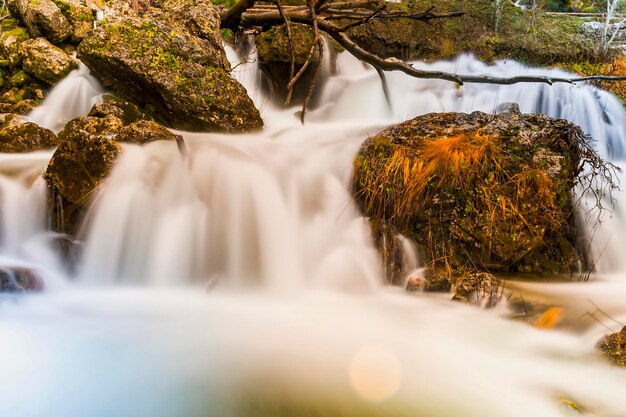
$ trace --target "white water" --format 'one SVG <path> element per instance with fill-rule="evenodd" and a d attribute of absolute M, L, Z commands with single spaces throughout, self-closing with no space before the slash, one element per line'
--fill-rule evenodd
<path fill-rule="evenodd" d="M 47 96 L 44 103 L 30 112 L 26 117 L 30 120 L 57 133 L 61 131 L 66 123 L 70 120 L 77 117 L 86 115 L 93 105 L 102 101 L 103 89 L 97 79 L 90 75 L 89 70 L 85 65 L 79 62 L 79 68 L 74 70 L 54 87 Z"/>
<path fill-rule="evenodd" d="M 517 101 L 525 112 L 540 109 L 574 120 L 597 138 L 600 153 L 622 158 L 624 113 L 612 98 L 597 90 L 570 86 L 461 87 L 435 81 L 419 82 L 397 74 L 389 76 L 393 111 L 386 106 L 376 73 L 341 55 L 338 75 L 326 83 L 323 102 L 330 104 L 310 113 L 304 128 L 293 114 L 299 109 L 277 110 L 261 95 L 254 69 L 248 64 L 235 69 L 263 112 L 267 126 L 261 134 L 241 136 L 185 134 L 190 160 L 183 160 L 172 143 L 154 143 L 144 147 L 128 146 L 98 198 L 86 229 L 87 243 L 77 282 L 60 291 L 0 301 L 0 404 L 4 414 L 23 417 L 125 416 L 277 416 L 281 415 L 406 416 L 571 416 L 561 400 L 573 400 L 593 416 L 622 416 L 626 414 L 626 371 L 606 365 L 592 349 L 604 329 L 591 320 L 577 320 L 587 294 L 616 319 L 626 321 L 623 277 L 617 274 L 604 283 L 569 286 L 529 286 L 566 307 L 569 332 L 543 331 L 504 318 L 506 309 L 487 312 L 451 303 L 441 296 L 410 295 L 382 286 L 382 268 L 372 246 L 365 220 L 356 213 L 348 192 L 352 159 L 362 140 L 391 123 L 430 111 L 493 111 L 500 102 Z M 0 182 L 2 201 L 1 228 L 10 239 L 3 240 L 2 255 L 54 269 L 44 250 L 28 251 L 28 242 L 45 233 L 41 185 L 31 175 L 45 165 L 44 157 L 14 163 Z M 464 73 L 487 72 L 503 76 L 534 71 L 512 62 L 486 67 L 467 56 L 454 62 L 434 64 L 437 68 Z"/>

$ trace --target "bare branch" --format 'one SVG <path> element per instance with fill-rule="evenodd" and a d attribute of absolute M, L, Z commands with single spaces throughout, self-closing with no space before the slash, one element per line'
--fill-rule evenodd
<path fill-rule="evenodd" d="M 307 0 L 307 4 L 312 17 L 315 39 L 312 45 L 317 45 L 318 53 L 318 58 L 314 66 L 312 78 L 307 95 L 304 101 L 300 117 L 302 125 L 304 121 L 307 107 L 312 97 L 319 71 L 323 58 L 323 41 L 319 31 L 318 20 L 316 14 L 314 0 Z M 310 54 L 309 59 L 312 59 L 313 54 Z"/>
<path fill-rule="evenodd" d="M 283 20 L 286 28 L 291 60 L 290 73 L 289 78 L 293 81 L 295 70 L 295 53 L 291 25 L 289 20 L 285 14 L 280 2 L 280 0 L 275 0 L 276 5 Z M 289 106 L 292 96 L 293 90 L 293 86 L 290 82 L 290 86 L 287 90 L 287 95 L 285 101 L 285 105 Z"/>

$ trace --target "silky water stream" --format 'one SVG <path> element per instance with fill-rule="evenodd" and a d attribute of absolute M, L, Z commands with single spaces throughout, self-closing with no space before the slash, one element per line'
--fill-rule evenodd
<path fill-rule="evenodd" d="M 99 192 L 82 232 L 85 239 L 82 259 L 75 273 L 68 273 L 51 248 L 56 235 L 48 231 L 45 186 L 40 176 L 51 154 L 0 155 L 0 262 L 37 268 L 47 281 L 45 293 L 0 298 L 0 415 L 20 417 L 381 416 L 542 416 L 577 415 L 572 403 L 591 416 L 626 416 L 626 371 L 608 365 L 593 349 L 605 328 L 590 320 L 576 320 L 591 299 L 617 320 L 626 321 L 626 308 L 619 240 L 624 233 L 619 207 L 597 232 L 604 239 L 601 264 L 607 273 L 586 284 L 529 284 L 527 289 L 572 307 L 565 330 L 543 331 L 510 319 L 506 305 L 489 312 L 453 302 L 440 295 L 412 294 L 383 285 L 383 267 L 371 242 L 367 221 L 359 215 L 348 192 L 353 158 L 363 140 L 388 125 L 430 111 L 494 111 L 499 103 L 516 101 L 524 112 L 539 111 L 574 121 L 596 138 L 599 153 L 617 162 L 625 156 L 624 113 L 618 101 L 607 93 L 585 86 L 465 86 L 459 89 L 443 81 L 417 81 L 399 74 L 390 74 L 391 107 L 386 103 L 376 73 L 344 54 L 338 58 L 338 73 L 327 79 L 320 101 L 326 104 L 309 113 L 304 127 L 295 116 L 298 109 L 276 110 L 261 93 L 255 64 L 240 65 L 235 71 L 262 111 L 266 126 L 261 133 L 237 136 L 183 132 L 190 156 L 183 160 L 174 143 L 153 143 L 143 147 L 127 145 L 107 182 Z M 86 113 L 102 91 L 86 73 L 75 73 L 73 83 L 59 84 L 33 119 L 57 129 L 57 121 Z M 540 72 L 509 61 L 487 66 L 467 55 L 454 61 L 429 65 L 447 71 L 501 75 Z M 82 102 L 66 115 L 64 103 Z"/>

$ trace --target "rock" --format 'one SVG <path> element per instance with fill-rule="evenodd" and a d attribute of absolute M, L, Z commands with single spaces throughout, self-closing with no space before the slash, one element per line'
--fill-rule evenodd
<path fill-rule="evenodd" d="M 15 104 L 11 108 L 11 112 L 19 114 L 24 115 L 28 113 L 40 104 L 39 101 L 31 99 L 24 99 Z"/>
<path fill-rule="evenodd" d="M 150 107 L 157 121 L 169 127 L 194 131 L 212 131 L 241 132 L 259 129 L 263 123 L 259 113 L 243 87 L 228 74 L 229 68 L 222 48 L 217 53 L 211 41 L 194 36 L 186 27 L 187 22 L 176 21 L 175 16 L 162 11 L 152 11 L 143 18 L 126 18 L 120 21 L 105 22 L 98 28 L 90 32 L 79 46 L 78 57 L 90 68 L 93 75 L 119 96 L 144 107 Z M 207 2 L 204 6 L 216 13 Z"/>
<path fill-rule="evenodd" d="M 608 335 L 602 338 L 597 345 L 597 348 L 614 364 L 622 367 L 626 367 L 626 327 L 623 327 L 621 331 Z"/>
<path fill-rule="evenodd" d="M 37 272 L 31 269 L 18 267 L 2 267 L 0 270 L 0 292 L 14 292 L 37 291 L 42 291 L 44 288 L 43 280 Z"/>
<path fill-rule="evenodd" d="M 120 146 L 115 142 L 104 135 L 80 129 L 71 129 L 66 128 L 59 135 L 61 142 L 51 159 L 46 171 L 45 176 L 49 184 L 62 198 L 71 203 L 80 205 L 86 203 L 100 183 L 109 173 L 120 151 Z"/>
<path fill-rule="evenodd" d="M 88 7 L 77 0 L 52 0 L 57 6 L 65 17 L 70 25 L 72 30 L 69 40 L 74 43 L 80 43 L 84 38 L 88 32 L 92 29 L 93 25 L 94 16 L 91 8 Z"/>
<path fill-rule="evenodd" d="M 83 116 L 73 119 L 66 124 L 64 128 L 59 134 L 59 139 L 62 141 L 72 136 L 73 132 L 78 131 L 83 131 L 89 134 L 94 135 L 103 136 L 107 138 L 113 138 L 123 126 L 122 120 L 112 115 L 108 115 L 101 117 Z"/>
<path fill-rule="evenodd" d="M 567 273 L 589 266 L 586 251 L 578 247 L 573 206 L 570 194 L 580 169 L 581 147 L 585 137 L 580 129 L 566 121 L 552 119 L 546 116 L 505 113 L 497 116 L 476 112 L 471 114 L 446 113 L 424 115 L 384 130 L 366 141 L 355 159 L 353 193 L 364 214 L 388 223 L 401 233 L 414 239 L 422 262 L 458 269 L 470 264 L 481 270 L 495 272 Z"/>
<path fill-rule="evenodd" d="M 46 37 L 51 43 L 58 43 L 62 41 L 72 34 L 72 27 L 56 4 L 51 0 L 10 0 L 10 7 L 13 9 L 12 13 L 20 18 L 28 30 L 29 34 L 34 38 L 41 36 Z"/>
<path fill-rule="evenodd" d="M 22 56 L 20 52 L 20 47 L 21 43 L 29 39 L 29 35 L 26 29 L 18 27 L 8 32 L 3 32 L 0 38 L 0 49 L 3 55 L 8 58 L 9 64 L 14 67 L 19 66 L 22 61 Z"/>
<path fill-rule="evenodd" d="M 281 103 L 285 101 L 288 92 L 287 87 L 290 80 L 291 70 L 291 53 L 286 26 L 280 25 L 271 28 L 255 37 L 260 67 L 268 84 L 271 95 Z M 310 52 L 311 46 L 315 39 L 314 33 L 311 27 L 303 24 L 291 24 L 294 51 L 295 73 L 299 72 L 307 59 Z M 294 85 L 292 93 L 292 102 L 303 102 L 308 93 L 312 79 L 314 66 L 310 65 Z M 317 56 L 313 57 L 313 62 L 317 62 Z M 323 58 L 332 60 L 332 56 Z"/>
<path fill-rule="evenodd" d="M 521 114 L 521 112 L 520 108 L 518 104 L 513 102 L 507 102 L 503 103 L 500 103 L 496 108 L 496 112 L 497 114 L 504 113 L 512 113 Z"/>
<path fill-rule="evenodd" d="M 40 80 L 45 82 L 51 85 L 63 78 L 73 69 L 78 67 L 77 62 L 59 48 L 51 44 L 43 37 L 23 42 L 20 48 L 23 58 L 23 69 Z"/>
<path fill-rule="evenodd" d="M 103 118 L 108 115 L 114 116 L 121 120 L 124 125 L 133 123 L 137 121 L 147 119 L 147 117 L 140 108 L 133 103 L 118 98 L 110 95 L 105 95 L 103 103 L 98 103 L 94 105 L 88 114 L 88 116 Z"/>
<path fill-rule="evenodd" d="M 0 113 L 0 129 L 11 125 L 16 125 L 24 123 L 27 121 L 24 117 L 18 114 L 10 113 Z"/>
<path fill-rule="evenodd" d="M 126 142 L 138 144 L 143 144 L 158 140 L 176 140 L 176 135 L 172 133 L 164 127 L 153 121 L 141 120 L 126 126 L 120 129 L 119 133 L 115 136 L 115 140 L 119 142 Z"/>
<path fill-rule="evenodd" d="M 58 140 L 55 134 L 51 131 L 30 122 L 19 124 L 9 124 L 0 129 L 0 152 L 9 153 L 18 153 L 31 152 L 43 149 L 53 148 L 58 144 Z"/>
<path fill-rule="evenodd" d="M 15 87 L 21 87 L 27 84 L 32 80 L 30 76 L 24 71 L 18 71 L 10 78 L 9 82 L 10 86 Z"/>
<path fill-rule="evenodd" d="M 502 298 L 503 291 L 503 287 L 500 280 L 491 274 L 483 272 L 469 274 L 463 277 L 459 281 L 455 293 L 452 300 L 487 308 L 491 308 L 496 306 Z"/>

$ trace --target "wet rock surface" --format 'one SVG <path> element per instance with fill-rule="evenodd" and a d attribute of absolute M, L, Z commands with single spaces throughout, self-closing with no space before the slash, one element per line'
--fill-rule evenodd
<path fill-rule="evenodd" d="M 42 291 L 44 288 L 44 282 L 39 273 L 31 269 L 18 267 L 0 267 L 0 293 L 18 293 L 30 291 Z"/>
<path fill-rule="evenodd" d="M 598 349 L 614 364 L 622 367 L 626 367 L 626 327 L 623 327 L 621 331 L 610 334 L 601 339 L 597 346 Z"/>

